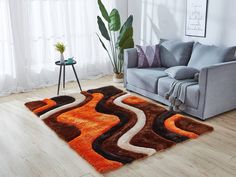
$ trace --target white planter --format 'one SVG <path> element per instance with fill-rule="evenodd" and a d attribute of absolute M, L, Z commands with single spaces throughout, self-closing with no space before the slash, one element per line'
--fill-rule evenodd
<path fill-rule="evenodd" d="M 64 64 L 65 62 L 65 61 L 63 53 L 61 53 L 60 62 L 60 63 Z"/>
<path fill-rule="evenodd" d="M 123 80 L 123 74 L 121 75 L 115 74 L 114 72 L 113 77 L 113 82 L 118 83 L 123 83 L 124 78 Z"/>

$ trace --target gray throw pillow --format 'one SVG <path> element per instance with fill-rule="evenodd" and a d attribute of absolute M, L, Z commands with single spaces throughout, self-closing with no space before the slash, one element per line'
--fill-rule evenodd
<path fill-rule="evenodd" d="M 161 63 L 163 67 L 169 67 L 185 65 L 185 67 L 188 63 L 191 56 L 193 46 L 193 42 L 182 42 L 178 40 L 161 40 L 164 41 L 160 43 L 160 53 Z"/>
<path fill-rule="evenodd" d="M 174 66 L 176 67 L 172 67 L 165 70 L 165 71 L 168 75 L 168 76 L 177 80 L 193 79 L 194 79 L 196 74 L 199 73 L 199 69 L 198 71 L 197 69 L 185 66 Z"/>
<path fill-rule="evenodd" d="M 231 61 L 235 59 L 235 53 L 236 47 L 230 47 L 228 48 L 224 47 L 220 47 L 205 45 L 202 44 L 197 42 L 197 43 L 194 44 L 192 55 L 188 64 L 188 66 L 193 67 L 200 70 L 201 69 L 204 67 L 205 67 L 219 63 Z"/>
<path fill-rule="evenodd" d="M 159 53 L 159 45 L 147 46 L 142 46 L 136 45 L 137 49 L 138 57 L 138 68 L 144 68 L 157 67 L 161 67 L 161 63 Z"/>

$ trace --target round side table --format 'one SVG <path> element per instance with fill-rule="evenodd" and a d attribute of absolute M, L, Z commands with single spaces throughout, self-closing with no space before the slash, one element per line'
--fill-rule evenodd
<path fill-rule="evenodd" d="M 59 95 L 60 89 L 61 77 L 62 67 L 63 69 L 63 88 L 65 88 L 65 67 L 68 66 L 72 66 L 73 71 L 77 81 L 80 91 L 82 91 L 81 84 L 80 86 L 79 78 L 78 78 L 74 65 L 77 63 L 74 59 L 73 62 L 68 62 L 66 59 L 64 63 L 59 62 L 61 61 L 56 61 L 55 64 L 59 66 L 60 66 L 59 76 L 58 83 L 57 95 Z"/>

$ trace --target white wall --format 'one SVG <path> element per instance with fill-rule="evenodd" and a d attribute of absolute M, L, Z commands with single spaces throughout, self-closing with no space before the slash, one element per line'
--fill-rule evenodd
<path fill-rule="evenodd" d="M 186 0 L 128 0 L 128 14 L 134 14 L 134 29 L 135 33 L 134 36 L 136 44 L 154 44 L 158 42 L 160 38 L 177 39 L 181 39 L 185 41 L 193 40 L 203 42 L 201 43 L 208 44 L 222 45 L 229 46 L 236 45 L 236 0 L 209 0 L 208 7 L 207 29 L 206 38 L 197 38 L 189 37 L 185 36 L 185 27 L 186 5 Z"/>

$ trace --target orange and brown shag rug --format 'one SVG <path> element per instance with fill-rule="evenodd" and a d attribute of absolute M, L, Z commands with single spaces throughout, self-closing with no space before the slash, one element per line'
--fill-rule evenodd
<path fill-rule="evenodd" d="M 68 96 L 60 96 L 39 101 L 28 102 L 25 105 L 40 118 L 48 126 L 57 133 L 57 135 L 68 143 L 70 147 L 76 151 L 81 156 L 89 162 L 99 172 L 104 173 L 122 167 L 125 163 L 130 163 L 135 160 L 149 156 L 157 152 L 189 139 L 194 139 L 205 133 L 213 131 L 212 127 L 206 125 L 185 117 L 179 114 L 172 113 L 161 107 L 147 101 L 139 97 L 128 94 L 112 86 L 89 90 L 80 94 Z"/>

